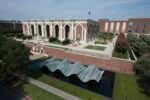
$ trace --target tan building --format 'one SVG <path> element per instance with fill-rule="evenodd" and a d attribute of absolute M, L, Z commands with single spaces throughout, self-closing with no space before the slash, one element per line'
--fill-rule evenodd
<path fill-rule="evenodd" d="M 86 42 L 96 38 L 98 31 L 99 27 L 98 22 L 91 20 L 87 19 L 89 20 L 37 20 L 23 21 L 22 23 L 23 33 L 26 35 L 32 35 L 34 37 L 39 36 L 43 38 L 56 37 L 61 41 L 66 40 L 64 39 L 76 40 L 80 40 L 81 43 L 86 43 Z"/>

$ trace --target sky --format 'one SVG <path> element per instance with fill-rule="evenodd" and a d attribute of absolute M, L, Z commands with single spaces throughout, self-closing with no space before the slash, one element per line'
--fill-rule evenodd
<path fill-rule="evenodd" d="M 0 20 L 23 20 L 40 19 L 44 20 L 45 19 L 86 19 L 88 18 L 96 20 L 105 18 L 106 19 L 120 20 L 124 19 L 133 18 L 139 18 L 143 17 L 145 18 L 150 17 L 150 0 L 0 0 Z M 90 17 L 88 14 L 89 10 L 91 12 Z"/>

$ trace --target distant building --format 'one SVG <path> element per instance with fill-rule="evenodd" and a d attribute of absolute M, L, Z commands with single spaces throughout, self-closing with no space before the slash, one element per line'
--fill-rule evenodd
<path fill-rule="evenodd" d="M 26 35 L 32 35 L 34 37 L 39 36 L 43 38 L 55 37 L 62 41 L 66 39 L 74 40 L 78 40 L 82 43 L 86 43 L 87 41 L 95 39 L 97 35 L 99 28 L 98 22 L 96 21 L 91 20 L 87 19 L 89 20 L 36 20 L 24 21 L 22 22 L 23 32 Z"/>
<path fill-rule="evenodd" d="M 99 27 L 99 32 L 110 32 L 117 33 L 124 32 L 129 33 L 127 32 L 135 33 L 146 34 L 150 34 L 150 18 L 129 18 L 129 19 L 125 21 L 121 20 L 116 21 L 105 19 L 100 19 L 99 21 L 100 29 Z"/>
<path fill-rule="evenodd" d="M 20 31 L 21 33 L 22 29 L 22 25 L 20 21 L 16 21 L 4 20 L 0 20 L 0 32 L 9 32 Z"/>

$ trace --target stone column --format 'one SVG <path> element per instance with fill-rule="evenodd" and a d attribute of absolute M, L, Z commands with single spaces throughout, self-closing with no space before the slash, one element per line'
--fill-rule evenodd
<path fill-rule="evenodd" d="M 63 35 L 62 36 L 63 32 L 63 26 L 62 25 L 63 21 L 60 21 L 59 30 L 59 40 L 61 41 L 65 38 L 62 37 Z"/>
<path fill-rule="evenodd" d="M 42 35 L 42 37 L 45 37 L 44 30 L 44 20 L 41 25 Z"/>
<path fill-rule="evenodd" d="M 34 34 L 37 35 L 36 23 L 36 20 L 34 23 Z"/>
<path fill-rule="evenodd" d="M 26 34 L 25 28 L 26 24 L 22 23 L 23 34 L 27 35 Z"/>
<path fill-rule="evenodd" d="M 83 35 L 84 39 L 83 41 L 86 43 L 87 41 L 87 27 L 85 27 L 84 30 L 84 37 Z"/>
<path fill-rule="evenodd" d="M 53 24 L 54 23 L 50 22 L 50 37 L 54 36 L 53 35 Z"/>
<path fill-rule="evenodd" d="M 74 40 L 76 40 L 76 30 L 77 24 L 74 28 L 75 32 L 74 34 L 75 36 Z"/>
<path fill-rule="evenodd" d="M 73 40 L 74 31 L 73 20 L 72 20 L 71 24 L 70 33 L 71 37 L 69 38 Z"/>
<path fill-rule="evenodd" d="M 32 35 L 30 33 L 30 26 L 29 21 L 27 26 L 28 34 L 28 35 Z"/>

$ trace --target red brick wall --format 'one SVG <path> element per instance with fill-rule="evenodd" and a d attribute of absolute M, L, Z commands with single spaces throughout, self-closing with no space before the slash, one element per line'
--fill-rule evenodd
<path fill-rule="evenodd" d="M 106 19 L 100 19 L 99 22 L 99 32 L 105 32 L 105 27 Z"/>
<path fill-rule="evenodd" d="M 140 24 L 139 25 L 138 31 L 140 31 L 137 33 L 144 33 L 142 32 L 144 29 L 144 24 L 145 22 L 149 24 L 147 26 L 148 32 L 145 33 L 149 33 L 150 29 L 150 18 L 133 18 L 128 20 L 130 21 L 128 22 L 132 22 L 133 23 L 132 32 L 135 32 L 136 34 L 136 23 Z"/>
<path fill-rule="evenodd" d="M 129 22 L 132 22 L 133 23 L 133 27 L 131 29 L 133 33 L 137 33 L 137 32 L 136 31 L 136 24 L 138 21 L 139 25 L 139 29 L 138 27 L 139 32 L 138 33 L 142 33 L 143 33 L 144 28 L 144 24 L 145 22 L 148 23 L 147 28 L 147 32 L 144 33 L 146 34 L 148 34 L 149 33 L 150 35 L 150 18 L 131 18 L 129 19 L 127 20 L 129 21 L 111 21 L 104 19 L 100 19 L 99 21 L 100 27 L 99 28 L 99 32 L 105 32 L 105 23 L 108 22 L 109 23 L 108 26 L 108 32 L 112 32 L 110 30 L 110 26 L 111 22 L 114 22 L 114 29 L 113 31 L 115 32 L 116 26 L 115 24 L 118 22 L 120 22 L 120 25 L 119 32 L 122 32 L 123 22 L 126 22 L 127 23 L 126 27 L 125 32 L 128 32 L 129 28 Z"/>
<path fill-rule="evenodd" d="M 112 71 L 117 72 L 125 73 L 130 74 L 134 74 L 133 67 L 134 62 L 126 60 L 119 59 L 115 58 L 105 58 L 95 57 L 84 55 L 76 54 L 68 52 L 67 51 L 53 48 L 48 48 L 50 47 L 43 46 L 45 50 L 45 54 L 46 53 L 49 55 L 57 57 L 63 59 L 67 59 L 74 62 L 77 61 L 83 62 L 82 63 L 87 65 L 92 64 L 96 65 L 97 67 L 103 69 Z M 30 48 L 32 46 L 28 44 Z"/>

